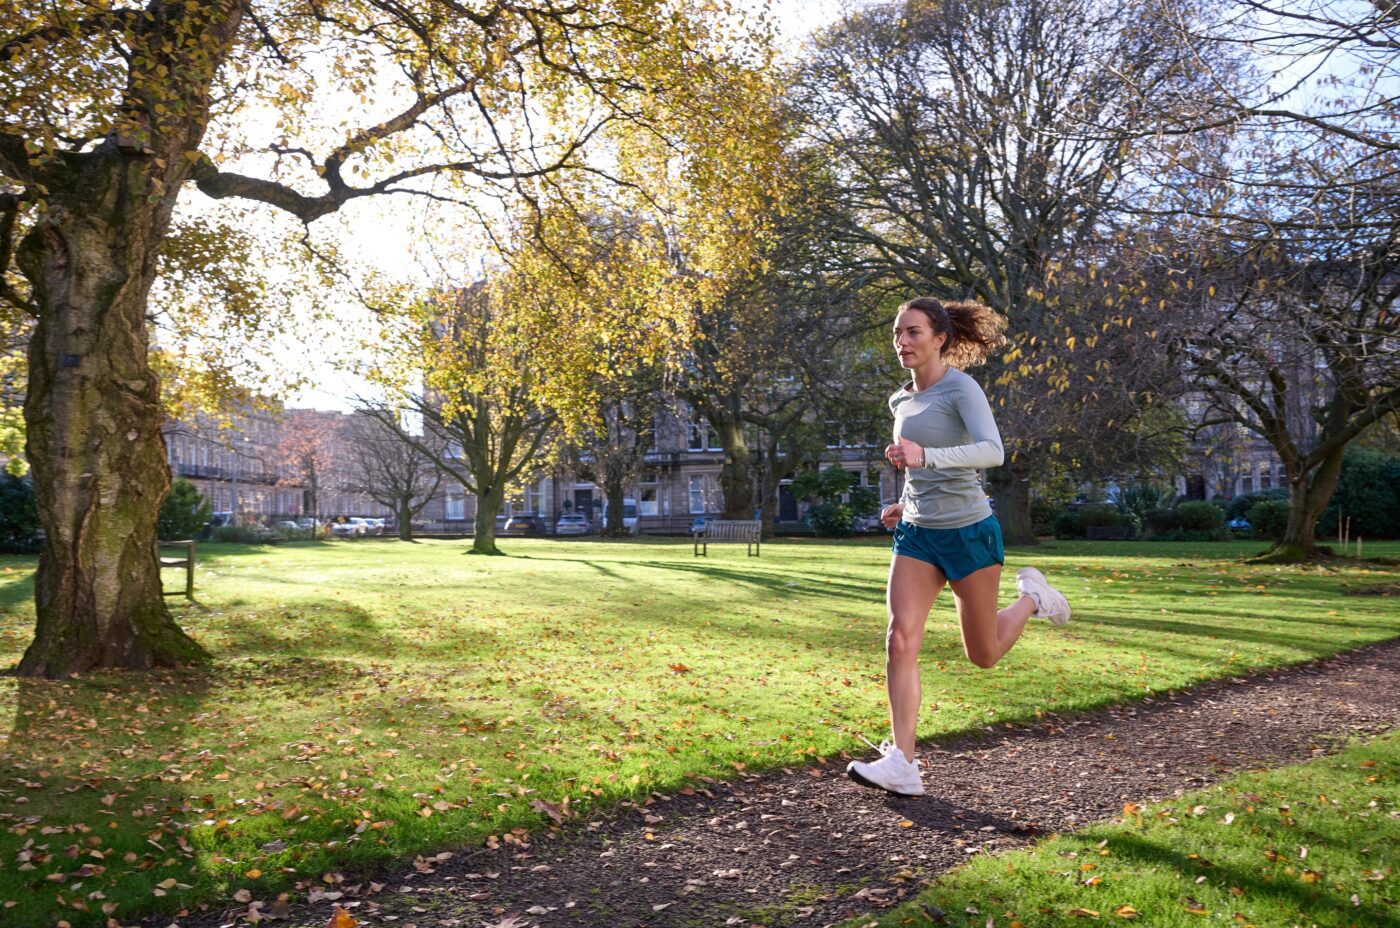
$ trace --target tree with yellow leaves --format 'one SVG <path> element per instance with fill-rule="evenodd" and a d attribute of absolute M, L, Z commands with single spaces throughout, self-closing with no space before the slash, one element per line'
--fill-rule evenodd
<path fill-rule="evenodd" d="M 602 186 L 646 190 L 650 179 L 671 176 L 715 192 L 748 187 L 745 96 L 715 95 L 715 75 L 763 72 L 766 33 L 721 3 L 680 0 L 581 0 L 577 3 L 423 0 L 155 0 L 139 5 L 109 0 L 0 0 L 0 297 L 32 320 L 25 408 L 28 448 L 46 541 L 36 579 L 37 632 L 18 669 L 24 675 L 58 676 L 106 667 L 138 669 L 204 660 L 205 651 L 176 625 L 163 603 L 154 546 L 157 509 L 168 487 L 159 378 L 151 363 L 148 305 L 163 249 L 188 190 L 280 211 L 307 225 L 368 197 L 428 198 L 463 208 L 488 223 L 521 216 L 527 230 L 545 210 Z M 633 145 L 664 154 L 671 173 L 658 175 L 632 154 Z M 731 216 L 744 214 L 744 195 L 718 196 Z"/>

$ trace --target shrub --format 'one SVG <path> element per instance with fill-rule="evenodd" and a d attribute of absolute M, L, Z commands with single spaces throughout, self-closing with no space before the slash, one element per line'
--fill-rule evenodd
<path fill-rule="evenodd" d="M 0 553 L 35 554 L 40 549 L 40 526 L 35 495 L 31 483 L 6 472 L 0 479 Z"/>
<path fill-rule="evenodd" d="M 223 543 L 260 544 L 265 541 L 264 535 L 257 526 L 234 524 L 230 524 L 213 528 L 212 541 Z"/>
<path fill-rule="evenodd" d="M 1249 522 L 1256 537 L 1276 541 L 1282 541 L 1288 523 L 1291 506 L 1287 500 L 1267 499 L 1255 503 L 1248 511 L 1245 517 Z"/>
<path fill-rule="evenodd" d="M 852 533 L 852 525 L 855 515 L 851 508 L 839 503 L 822 503 L 810 507 L 807 513 L 807 520 L 817 535 L 825 537 L 843 537 Z"/>
<path fill-rule="evenodd" d="M 1319 537 L 1334 537 L 1338 527 L 1338 513 L 1351 520 L 1351 537 L 1378 538 L 1400 538 L 1400 457 L 1372 449 L 1353 447 L 1345 452 L 1342 471 L 1331 501 L 1318 522 L 1317 530 Z"/>
<path fill-rule="evenodd" d="M 1039 536 L 1054 534 L 1055 519 L 1062 512 L 1061 507 L 1045 499 L 1037 498 L 1031 502 L 1030 513 L 1033 534 Z"/>
<path fill-rule="evenodd" d="M 1082 507 L 1078 512 L 1080 523 L 1084 529 L 1102 527 L 1114 527 L 1133 526 L 1135 522 L 1131 515 L 1123 512 L 1113 505 L 1101 504 L 1093 504 Z"/>
<path fill-rule="evenodd" d="M 1272 488 L 1256 492 L 1238 495 L 1231 498 L 1225 505 L 1225 515 L 1227 520 L 1242 518 L 1248 519 L 1248 512 L 1257 503 L 1268 500 L 1286 500 L 1290 497 L 1287 488 Z"/>
<path fill-rule="evenodd" d="M 1223 536 L 1225 513 L 1222 507 L 1208 501 L 1188 501 L 1178 505 L 1175 509 L 1183 531 L 1218 532 Z"/>
<path fill-rule="evenodd" d="M 1081 538 L 1085 536 L 1084 527 L 1077 512 L 1065 511 L 1055 517 L 1053 524 L 1054 535 L 1057 539 L 1066 540 Z"/>
<path fill-rule="evenodd" d="M 808 510 L 807 520 L 817 534 L 829 537 L 850 535 L 856 514 L 878 509 L 879 497 L 875 490 L 860 485 L 857 476 L 835 465 L 820 471 L 808 471 L 798 475 L 793 481 L 792 490 L 796 496 L 810 500 L 816 503 Z M 849 502 L 842 502 L 844 496 Z"/>
<path fill-rule="evenodd" d="M 193 485 L 183 478 L 177 478 L 172 484 L 170 490 L 162 502 L 157 523 L 157 537 L 162 540 L 194 539 L 211 517 L 212 507 Z"/>
<path fill-rule="evenodd" d="M 1181 530 L 1181 521 L 1176 511 L 1169 508 L 1156 508 L 1148 511 L 1144 516 L 1143 524 L 1146 536 L 1150 538 L 1155 538 L 1166 533 L 1175 532 Z"/>
<path fill-rule="evenodd" d="M 1145 482 L 1136 482 L 1125 487 L 1119 492 L 1115 505 L 1120 512 L 1132 517 L 1134 525 L 1140 527 L 1145 525 L 1147 513 L 1153 510 L 1169 507 L 1175 499 L 1175 490 L 1169 487 Z"/>

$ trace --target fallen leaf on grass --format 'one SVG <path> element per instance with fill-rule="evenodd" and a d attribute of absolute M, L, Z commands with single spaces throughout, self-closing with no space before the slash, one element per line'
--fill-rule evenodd
<path fill-rule="evenodd" d="M 1132 905 L 1124 904 L 1115 908 L 1113 914 L 1121 918 L 1129 919 L 1137 917 L 1140 913 Z"/>
<path fill-rule="evenodd" d="M 531 801 L 530 806 L 537 811 L 544 813 L 557 824 L 562 823 L 566 817 L 564 811 L 560 805 L 547 802 L 537 799 Z"/>
<path fill-rule="evenodd" d="M 333 913 L 325 928 L 356 928 L 358 921 L 346 910 L 338 905 L 334 907 Z"/>
<path fill-rule="evenodd" d="M 1077 907 L 1066 912 L 1069 916 L 1091 918 L 1097 918 L 1101 915 L 1098 911 L 1080 907 Z"/>

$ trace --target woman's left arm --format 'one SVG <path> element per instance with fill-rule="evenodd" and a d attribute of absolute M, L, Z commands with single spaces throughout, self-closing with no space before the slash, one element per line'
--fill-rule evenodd
<path fill-rule="evenodd" d="M 939 448 L 923 447 L 925 468 L 942 468 L 965 467 L 980 469 L 1000 466 L 1004 461 L 1004 450 L 991 408 L 981 387 L 972 382 L 970 389 L 959 391 L 956 407 L 972 440 L 971 444 Z"/>

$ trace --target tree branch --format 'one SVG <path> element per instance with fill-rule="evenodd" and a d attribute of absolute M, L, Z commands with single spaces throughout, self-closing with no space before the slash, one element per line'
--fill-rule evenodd
<path fill-rule="evenodd" d="M 111 27 L 138 23 L 143 15 L 143 11 L 139 9 L 119 9 L 84 17 L 71 24 L 60 23 L 42 27 L 6 40 L 0 44 L 0 62 L 7 62 L 25 52 L 38 47 L 78 36 L 90 36 Z"/>

